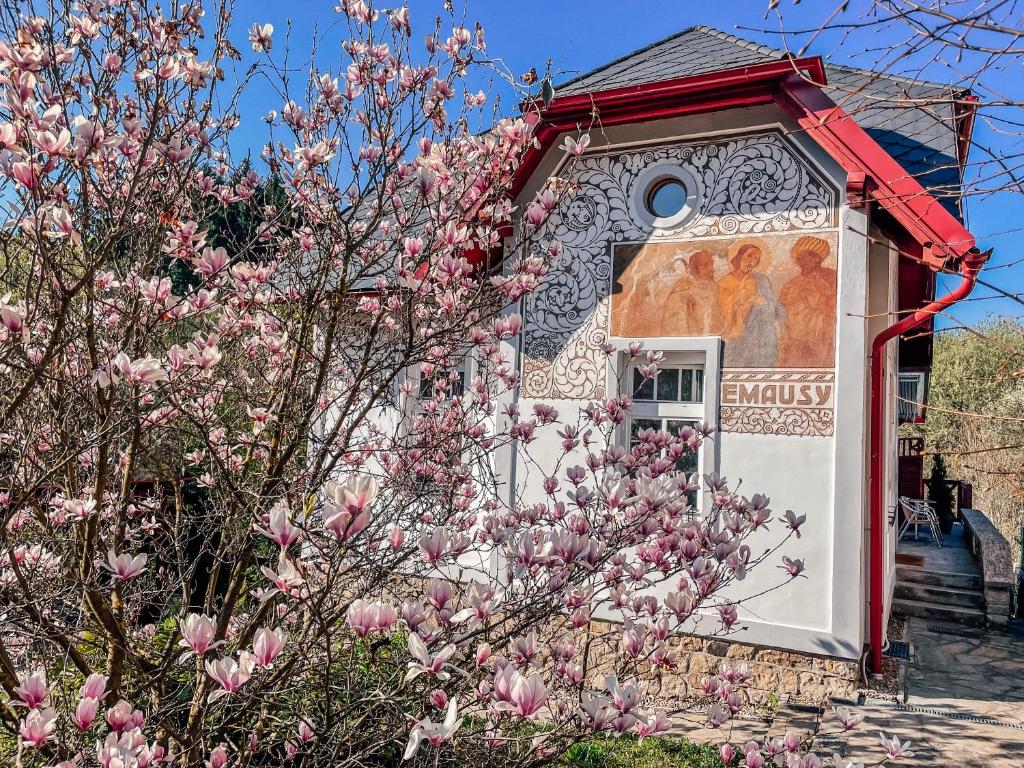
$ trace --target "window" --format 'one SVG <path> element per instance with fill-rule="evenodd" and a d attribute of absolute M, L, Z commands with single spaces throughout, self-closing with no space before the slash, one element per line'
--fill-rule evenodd
<path fill-rule="evenodd" d="M 663 161 L 654 163 L 639 174 L 631 187 L 630 202 L 633 215 L 639 225 L 656 230 L 674 229 L 680 226 L 699 210 L 700 181 L 684 167 L 676 163 Z"/>
<path fill-rule="evenodd" d="M 663 431 L 676 436 L 685 428 L 692 428 L 704 419 L 704 367 L 699 365 L 661 365 L 654 377 L 645 378 L 637 366 L 628 371 L 634 401 L 628 425 L 628 443 L 631 450 L 640 442 L 640 434 L 645 430 Z M 699 473 L 701 469 L 700 450 L 685 452 L 676 462 L 676 469 L 687 474 Z M 699 509 L 700 496 L 696 490 L 687 493 L 687 502 L 695 509 Z"/>
<path fill-rule="evenodd" d="M 661 179 L 652 184 L 647 193 L 646 202 L 648 211 L 657 218 L 670 218 L 678 214 L 686 205 L 688 193 L 685 186 L 676 178 L 669 177 Z"/>
<path fill-rule="evenodd" d="M 666 432 L 677 437 L 684 428 L 692 428 L 698 423 L 692 420 L 648 418 L 640 417 L 630 419 L 630 435 L 629 446 L 632 451 L 640 442 L 640 433 L 649 429 Z M 688 476 L 699 471 L 699 451 L 689 451 L 685 452 L 676 462 L 676 469 Z M 699 507 L 698 491 L 694 490 L 686 493 L 688 505 L 696 511 Z"/>
<path fill-rule="evenodd" d="M 633 368 L 633 398 L 637 401 L 676 402 L 683 403 L 703 403 L 703 367 L 661 367 L 654 377 L 645 379 L 639 369 Z"/>
<path fill-rule="evenodd" d="M 420 374 L 418 389 L 419 399 L 424 400 L 431 399 L 443 394 L 444 398 L 449 400 L 461 397 L 465 392 L 468 381 L 467 362 L 463 361 L 454 372 L 436 368 L 430 376 Z"/>
<path fill-rule="evenodd" d="M 918 422 L 923 421 L 924 402 L 926 391 L 926 374 L 922 372 L 899 372 L 898 377 L 898 413 L 900 422 Z"/>

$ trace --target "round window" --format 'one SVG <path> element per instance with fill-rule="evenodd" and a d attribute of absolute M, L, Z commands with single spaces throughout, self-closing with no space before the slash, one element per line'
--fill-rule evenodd
<path fill-rule="evenodd" d="M 655 181 L 650 187 L 646 196 L 646 206 L 649 212 L 657 218 L 666 219 L 676 216 L 686 206 L 688 195 L 687 189 L 679 179 L 670 177 Z"/>

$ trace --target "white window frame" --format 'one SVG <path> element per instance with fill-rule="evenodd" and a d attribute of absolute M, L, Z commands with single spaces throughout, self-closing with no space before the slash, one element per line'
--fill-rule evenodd
<path fill-rule="evenodd" d="M 399 390 L 404 382 L 410 384 L 410 390 L 404 399 L 403 408 L 406 418 L 412 418 L 419 412 L 423 398 L 421 391 L 422 382 L 421 367 L 418 363 L 410 366 L 406 367 L 398 384 Z M 477 373 L 477 363 L 474 356 L 471 352 L 466 352 L 461 359 L 461 364 L 463 371 L 463 394 L 448 399 L 458 399 L 465 396 L 469 390 L 472 382 Z"/>
<path fill-rule="evenodd" d="M 633 367 L 642 365 L 647 351 L 661 352 L 664 356 L 662 366 L 703 367 L 703 403 L 634 400 L 629 416 L 618 429 L 615 438 L 617 443 L 628 449 L 630 441 L 630 421 L 635 418 L 686 420 L 707 423 L 717 428 L 719 415 L 722 339 L 716 336 L 704 337 L 610 338 L 609 342 L 615 351 L 608 357 L 608 391 L 633 395 Z M 704 441 L 698 453 L 698 471 L 701 476 L 715 472 L 718 465 L 719 446 L 717 439 Z M 639 342 L 642 350 L 639 356 L 631 361 L 628 352 L 629 346 Z M 697 496 L 697 512 L 703 511 L 705 493 L 699 492 Z"/>

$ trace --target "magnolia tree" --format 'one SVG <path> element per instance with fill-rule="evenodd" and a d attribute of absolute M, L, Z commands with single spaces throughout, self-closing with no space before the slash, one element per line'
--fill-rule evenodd
<path fill-rule="evenodd" d="M 522 323 L 514 308 L 535 288 L 561 250 L 545 233 L 545 220 L 571 193 L 571 162 L 519 211 L 509 200 L 513 177 L 531 143 L 531 119 L 488 119 L 495 106 L 466 85 L 488 62 L 482 28 L 449 22 L 412 36 L 407 8 L 376 9 L 356 0 L 338 8 L 343 60 L 296 83 L 267 24 L 247 30 L 260 61 L 237 78 L 264 76 L 281 92 L 259 163 L 234 163 L 229 147 L 240 92 L 225 85 L 240 56 L 230 42 L 229 4 L 171 3 L 162 11 L 136 0 L 105 0 L 4 12 L 0 59 L 0 200 L 6 209 L 0 292 L 0 531 L 0 761 L 20 766 L 179 766 L 461 764 L 493 752 L 503 765 L 540 765 L 594 735 L 662 733 L 675 712 L 647 706 L 644 681 L 672 672 L 669 636 L 687 630 L 730 632 L 741 600 L 799 576 L 804 563 L 781 559 L 778 548 L 804 521 L 792 512 L 774 523 L 766 498 L 741 498 L 722 479 L 706 478 L 707 514 L 697 518 L 686 502 L 697 483 L 676 467 L 711 431 L 644 432 L 629 450 L 610 438 L 631 407 L 623 396 L 563 417 L 546 405 L 521 413 L 508 395 L 518 382 L 510 346 Z M 692 704 L 720 727 L 742 708 L 745 665 L 708 675 Z M 814 765 L 793 736 L 721 749 L 728 762 Z M 514 449 L 532 469 L 532 502 L 519 503 L 496 466 Z M 562 453 L 529 461 L 530 446 L 543 430 L 558 430 Z M 658 358 L 635 348 L 630 353 L 648 376 L 657 370 Z M 565 144 L 571 161 L 588 146 L 580 135 Z M 475 361 L 468 381 L 459 374 L 467 355 Z"/>

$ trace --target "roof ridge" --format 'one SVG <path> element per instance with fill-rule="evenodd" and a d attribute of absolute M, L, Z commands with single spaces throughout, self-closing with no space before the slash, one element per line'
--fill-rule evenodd
<path fill-rule="evenodd" d="M 741 37 L 723 31 L 707 25 L 699 24 L 691 28 L 698 30 L 711 35 L 728 42 L 739 45 L 747 50 L 769 56 L 775 56 L 780 58 L 784 58 L 792 55 L 785 51 L 778 49 Z"/>
<path fill-rule="evenodd" d="M 699 29 L 702 25 L 692 25 L 681 30 L 629 52 L 590 70 L 584 72 L 556 85 L 556 91 L 600 72 L 610 67 L 689 33 Z"/>

